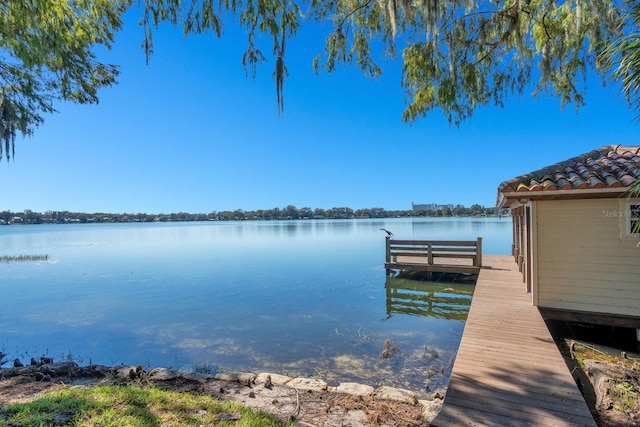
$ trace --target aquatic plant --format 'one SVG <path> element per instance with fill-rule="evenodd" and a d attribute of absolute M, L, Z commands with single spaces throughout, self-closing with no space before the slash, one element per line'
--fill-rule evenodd
<path fill-rule="evenodd" d="M 0 256 L 0 262 L 15 262 L 36 261 L 44 261 L 48 260 L 48 255 L 10 255 Z"/>
<path fill-rule="evenodd" d="M 196 362 L 193 366 L 193 372 L 203 374 L 215 375 L 216 374 L 222 372 L 222 368 L 219 367 L 209 363 L 203 362 Z"/>
<path fill-rule="evenodd" d="M 424 348 L 424 354 L 429 357 L 429 361 L 430 361 L 439 357 L 439 353 L 438 349 L 433 349 L 425 345 Z"/>
<path fill-rule="evenodd" d="M 380 358 L 383 359 L 391 358 L 395 356 L 398 349 L 395 345 L 395 340 L 393 341 L 388 340 L 390 339 L 386 339 L 383 344 L 384 344 L 384 348 L 383 349 L 380 353 Z"/>

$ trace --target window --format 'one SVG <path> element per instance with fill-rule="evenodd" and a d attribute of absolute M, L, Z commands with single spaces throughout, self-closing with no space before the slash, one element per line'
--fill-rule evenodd
<path fill-rule="evenodd" d="M 630 240 L 640 247 L 640 198 L 624 199 L 620 198 L 619 201 L 619 210 L 603 210 L 603 215 L 610 217 L 617 217 L 619 221 L 620 238 L 623 240 Z"/>
<path fill-rule="evenodd" d="M 628 234 L 640 234 L 640 203 L 629 203 L 627 212 L 626 212 L 628 228 Z"/>

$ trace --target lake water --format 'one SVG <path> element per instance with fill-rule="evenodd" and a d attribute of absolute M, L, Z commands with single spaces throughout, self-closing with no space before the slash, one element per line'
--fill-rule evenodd
<path fill-rule="evenodd" d="M 484 253 L 509 254 L 511 245 L 511 221 L 506 218 L 426 218 L 415 219 L 109 224 L 0 226 L 0 255 L 49 255 L 46 262 L 0 262 L 0 351 L 24 361 L 44 355 L 60 359 L 71 357 L 80 364 L 139 364 L 189 370 L 273 372 L 296 376 L 319 377 L 333 385 L 348 381 L 400 387 L 418 391 L 432 390 L 446 385 L 461 336 L 473 289 L 472 285 L 439 284 L 387 278 L 384 269 L 385 235 L 379 228 L 391 229 L 398 239 L 473 239 L 482 235 Z"/>

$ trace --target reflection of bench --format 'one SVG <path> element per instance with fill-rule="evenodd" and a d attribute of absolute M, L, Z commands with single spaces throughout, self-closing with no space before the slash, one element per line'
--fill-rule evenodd
<path fill-rule="evenodd" d="M 482 265 L 482 238 L 478 237 L 475 241 L 414 240 L 396 240 L 386 237 L 386 249 L 385 268 L 389 274 L 392 270 L 403 270 L 450 273 L 478 273 Z"/>

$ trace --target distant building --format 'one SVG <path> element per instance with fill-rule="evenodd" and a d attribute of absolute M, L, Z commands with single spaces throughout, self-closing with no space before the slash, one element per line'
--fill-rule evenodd
<path fill-rule="evenodd" d="M 436 211 L 448 209 L 451 210 L 454 208 L 454 204 L 445 204 L 447 205 L 431 203 L 429 204 L 416 204 L 412 202 L 412 210 L 415 211 L 427 210 L 428 211 Z"/>

